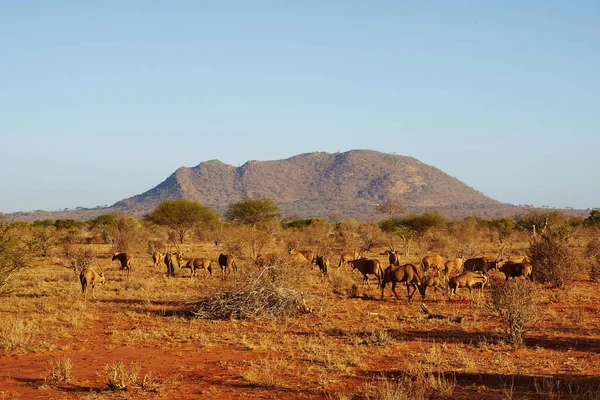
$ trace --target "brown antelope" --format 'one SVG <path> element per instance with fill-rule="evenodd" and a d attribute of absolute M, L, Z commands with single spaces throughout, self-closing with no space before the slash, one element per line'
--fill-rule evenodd
<path fill-rule="evenodd" d="M 531 263 L 531 261 L 529 257 L 527 256 L 517 255 L 513 255 L 509 257 L 508 262 L 522 263 L 523 262 Z"/>
<path fill-rule="evenodd" d="M 130 273 L 132 268 L 133 260 L 133 256 L 124 252 L 122 253 L 113 253 L 112 261 L 118 260 L 120 263 L 121 267 L 120 271 L 122 276 L 124 270 L 125 271 L 126 271 L 128 277 Z"/>
<path fill-rule="evenodd" d="M 302 250 L 290 249 L 289 252 L 290 255 L 294 256 L 294 258 L 300 261 L 304 262 L 308 262 L 311 267 L 315 260 L 314 259 L 314 252 L 311 250 Z"/>
<path fill-rule="evenodd" d="M 420 294 L 424 300 L 426 296 L 426 291 L 428 287 L 432 287 L 434 291 L 434 300 L 438 296 L 436 296 L 438 289 L 444 293 L 447 293 L 448 287 L 448 280 L 447 275 L 443 272 L 436 274 L 430 274 L 423 277 L 421 284 L 419 287 Z"/>
<path fill-rule="evenodd" d="M 507 282 L 509 278 L 514 278 L 523 276 L 526 279 L 530 279 L 533 283 L 532 266 L 529 262 L 518 262 L 508 261 L 502 265 L 499 269 L 506 277 L 505 282 Z"/>
<path fill-rule="evenodd" d="M 389 251 L 388 262 L 389 260 L 389 265 L 394 265 L 396 266 L 400 265 L 399 261 L 399 257 L 395 250 L 394 249 L 390 249 Z"/>
<path fill-rule="evenodd" d="M 444 267 L 444 274 L 448 277 L 450 273 L 455 272 L 459 275 L 463 270 L 463 258 L 453 258 L 455 259 L 450 259 L 445 262 Z"/>
<path fill-rule="evenodd" d="M 329 259 L 323 255 L 319 255 L 315 257 L 315 262 L 321 272 L 322 279 L 328 275 Z"/>
<path fill-rule="evenodd" d="M 92 296 L 95 300 L 94 288 L 96 283 L 105 284 L 105 276 L 103 270 L 99 273 L 89 267 L 82 270 L 80 274 L 80 281 L 82 288 L 82 292 L 84 299 L 87 298 L 87 292 L 90 287 L 91 289 Z"/>
<path fill-rule="evenodd" d="M 228 255 L 221 253 L 218 258 L 218 262 L 220 269 L 221 269 L 223 278 L 225 278 L 227 274 L 231 272 L 232 270 L 234 271 L 238 271 L 238 268 L 235 262 L 235 258 L 234 255 L 230 254 Z"/>
<path fill-rule="evenodd" d="M 384 290 L 387 283 L 391 281 L 391 290 L 398 300 L 399 297 L 395 289 L 397 283 L 405 282 L 407 289 L 407 295 L 408 301 L 410 301 L 415 292 L 418 290 L 422 280 L 422 274 L 419 268 L 412 264 L 405 264 L 399 266 L 391 265 L 386 268 L 383 274 L 383 278 L 380 283 L 381 289 L 381 298 L 384 298 Z M 413 290 L 411 294 L 410 290 L 411 286 Z"/>
<path fill-rule="evenodd" d="M 364 276 L 364 281 L 370 286 L 368 275 L 375 275 L 378 280 L 378 285 L 381 284 L 381 280 L 383 275 L 383 271 L 379 260 L 375 259 L 359 258 L 361 259 L 351 260 L 348 263 L 352 265 L 352 270 L 356 269 Z"/>
<path fill-rule="evenodd" d="M 474 300 L 472 290 L 475 286 L 481 285 L 479 296 L 480 299 L 483 295 L 483 290 L 484 286 L 488 283 L 488 276 L 482 271 L 478 271 L 476 272 L 467 270 L 456 276 L 449 279 L 448 284 L 450 291 L 449 300 L 451 300 L 453 295 L 456 295 L 462 298 L 464 297 L 457 294 L 457 289 L 463 287 L 467 287 L 471 295 L 471 299 Z"/>
<path fill-rule="evenodd" d="M 499 264 L 503 263 L 503 259 L 501 257 L 504 248 L 504 244 L 495 259 L 487 256 L 480 257 L 467 259 L 464 263 L 464 270 L 475 271 L 481 271 L 487 274 L 487 272 L 491 270 L 498 269 Z"/>
<path fill-rule="evenodd" d="M 493 270 L 498 268 L 498 264 L 502 263 L 502 261 L 498 256 L 494 261 L 489 257 L 483 256 L 485 257 L 480 257 L 467 259 L 464 263 L 464 271 L 472 271 L 476 272 L 478 271 L 483 272 L 487 274 L 488 271 Z"/>
<path fill-rule="evenodd" d="M 355 251 L 351 251 L 353 252 L 347 252 L 343 254 L 340 256 L 340 260 L 338 265 L 338 269 L 349 263 L 349 261 L 359 259 L 359 254 Z"/>
<path fill-rule="evenodd" d="M 183 253 L 178 252 L 174 253 L 170 252 L 164 255 L 164 262 L 167 268 L 167 276 L 175 276 L 175 271 L 174 264 L 176 260 L 180 270 L 183 260 Z"/>
<path fill-rule="evenodd" d="M 161 253 L 157 251 L 152 254 L 153 264 L 155 270 L 159 269 L 160 263 L 164 261 L 164 255 Z"/>
<path fill-rule="evenodd" d="M 264 254 L 260 254 L 256 257 L 255 264 L 256 266 L 264 268 L 265 267 L 269 267 L 279 263 L 281 261 L 280 259 L 280 255 L 279 255 L 275 253 L 268 253 Z"/>
<path fill-rule="evenodd" d="M 212 274 L 212 265 L 210 259 L 206 258 L 192 258 L 187 261 L 184 266 L 181 263 L 179 269 L 187 268 L 190 269 L 191 274 L 190 278 L 193 278 L 195 275 L 197 270 L 203 269 L 204 271 L 205 278 Z"/>
<path fill-rule="evenodd" d="M 427 255 L 422 258 L 421 263 L 421 267 L 424 272 L 426 272 L 431 268 L 436 268 L 439 270 L 443 270 L 444 268 L 444 262 L 443 257 L 437 254 L 430 254 L 432 255 Z"/>

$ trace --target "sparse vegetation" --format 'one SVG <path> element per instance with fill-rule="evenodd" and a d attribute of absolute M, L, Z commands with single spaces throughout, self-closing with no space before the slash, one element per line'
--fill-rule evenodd
<path fill-rule="evenodd" d="M 321 219 L 285 225 L 273 220 L 255 227 L 227 222 L 219 227 L 219 243 L 213 242 L 214 234 L 188 235 L 178 249 L 191 257 L 205 257 L 215 264 L 219 253 L 234 254 L 239 268 L 224 279 L 196 276 L 176 270 L 175 276 L 167 278 L 164 263 L 157 270 L 148 251 L 164 247 L 172 228 L 139 222 L 135 225 L 144 241 L 132 246 L 136 266 L 129 276 L 121 276 L 118 264 L 109 260 L 115 241 L 87 240 L 100 234 L 100 226 L 83 223 L 55 231 L 56 242 L 65 235 L 71 237 L 68 257 L 51 247 L 47 255 L 27 258 L 32 268 L 20 268 L 13 276 L 10 293 L 0 294 L 0 358 L 23 373 L 3 378 L 2 389 L 8 398 L 31 398 L 29 391 L 43 388 L 49 397 L 64 397 L 64 391 L 85 397 L 147 398 L 226 397 L 245 389 L 260 397 L 303 395 L 307 397 L 337 399 L 428 399 L 484 397 L 529 398 L 594 398 L 600 383 L 592 374 L 599 374 L 596 325 L 600 295 L 586 274 L 577 273 L 557 291 L 552 284 L 531 283 L 518 277 L 504 285 L 504 275 L 496 270 L 489 271 L 490 289 L 486 284 L 481 301 L 434 299 L 408 303 L 403 289 L 399 301 L 391 295 L 380 301 L 381 288 L 362 284 L 362 275 L 347 266 L 336 269 L 341 255 L 363 249 L 361 256 L 376 259 L 387 267 L 389 251 L 400 239 L 395 232 L 383 232 L 378 225 L 347 221 L 333 224 Z M 415 264 L 433 249 L 445 259 L 462 255 L 496 257 L 503 246 L 503 257 L 527 254 L 533 233 L 516 227 L 510 231 L 501 224 L 473 218 L 434 225 L 403 249 L 396 249 L 401 263 Z M 586 224 L 567 224 L 550 225 L 537 240 L 558 231 L 576 258 L 585 254 L 587 265 L 595 256 L 597 227 Z M 108 278 L 96 301 L 84 301 L 78 279 L 66 267 L 77 269 L 90 265 L 103 269 Z M 326 280 L 311 263 L 298 261 L 288 252 L 290 246 L 328 257 L 332 263 Z M 13 231 L 24 244 L 32 235 L 31 224 L 16 224 Z M 48 221 L 33 226 L 55 226 Z"/>
<path fill-rule="evenodd" d="M 526 332 L 530 329 L 532 324 L 536 321 L 539 311 L 536 295 L 535 285 L 528 281 L 519 282 L 519 281 L 508 281 L 505 285 L 497 285 L 492 288 L 492 300 L 490 308 L 493 314 L 500 319 L 505 339 L 514 346 L 519 347 L 522 345 Z"/>

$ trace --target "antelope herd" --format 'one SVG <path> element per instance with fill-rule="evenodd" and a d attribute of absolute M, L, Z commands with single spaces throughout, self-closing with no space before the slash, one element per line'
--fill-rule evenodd
<path fill-rule="evenodd" d="M 366 286 L 370 286 L 370 277 L 374 276 L 377 280 L 383 300 L 386 285 L 390 283 L 393 295 L 399 299 L 396 289 L 397 283 L 405 283 L 407 290 L 407 298 L 409 302 L 417 291 L 424 298 L 429 287 L 436 298 L 438 291 L 446 295 L 449 301 L 454 297 L 465 298 L 456 291 L 461 288 L 468 289 L 470 297 L 474 300 L 473 289 L 478 289 L 481 299 L 484 287 L 489 284 L 489 273 L 494 270 L 503 273 L 506 282 L 510 279 L 522 278 L 533 281 L 533 269 L 530 259 L 525 256 L 512 256 L 505 260 L 501 258 L 502 248 L 496 258 L 485 256 L 470 258 L 445 258 L 438 254 L 427 254 L 415 262 L 402 264 L 398 253 L 393 248 L 382 254 L 388 255 L 389 266 L 384 267 L 378 257 L 365 257 L 354 250 L 341 253 L 336 270 L 359 271 Z M 184 253 L 177 247 L 166 252 L 154 251 L 149 241 L 149 252 L 154 270 L 159 270 L 162 263 L 166 268 L 166 277 L 176 276 L 176 270 L 190 269 L 190 278 L 197 276 L 198 271 L 203 270 L 204 279 L 212 277 L 214 265 L 209 257 L 184 257 Z M 287 253 L 290 262 L 295 263 L 298 267 L 318 265 L 322 280 L 329 278 L 331 253 L 302 249 L 288 248 Z M 105 283 L 105 276 L 103 270 L 99 273 L 90 267 L 80 272 L 80 280 L 84 299 L 90 290 L 94 299 L 94 287 L 96 283 Z M 221 272 L 221 278 L 226 279 L 231 274 L 239 271 L 234 254 L 221 253 L 216 260 Z M 125 252 L 112 254 L 112 261 L 119 261 L 121 275 L 131 275 L 135 257 Z M 258 254 L 254 263 L 258 268 L 270 267 L 284 260 L 286 256 L 276 253 Z"/>

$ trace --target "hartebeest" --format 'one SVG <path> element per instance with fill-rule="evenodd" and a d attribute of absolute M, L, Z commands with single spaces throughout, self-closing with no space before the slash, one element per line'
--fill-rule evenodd
<path fill-rule="evenodd" d="M 82 293 L 85 299 L 87 296 L 87 292 L 90 287 L 91 289 L 92 296 L 95 300 L 94 288 L 96 283 L 105 284 L 106 283 L 104 272 L 97 273 L 94 269 L 89 267 L 82 270 L 80 274 L 80 281 L 82 288 Z"/>

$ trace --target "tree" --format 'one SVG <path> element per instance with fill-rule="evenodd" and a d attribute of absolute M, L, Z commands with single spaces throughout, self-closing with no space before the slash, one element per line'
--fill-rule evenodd
<path fill-rule="evenodd" d="M 280 215 L 278 207 L 272 199 L 257 199 L 245 198 L 230 205 L 225 214 L 226 219 L 230 222 L 238 223 L 246 225 L 255 226 L 265 222 L 278 219 Z"/>
<path fill-rule="evenodd" d="M 118 219 L 116 223 L 108 228 L 108 235 L 112 243 L 113 251 L 118 252 L 130 252 L 142 248 L 147 241 L 147 232 L 139 222 L 139 221 L 130 216 L 124 215 Z"/>
<path fill-rule="evenodd" d="M 404 213 L 405 209 L 404 203 L 399 199 L 388 199 L 381 204 L 377 206 L 377 212 L 390 215 L 391 217 L 395 217 Z"/>
<path fill-rule="evenodd" d="M 195 226 L 201 224 L 212 224 L 218 220 L 218 216 L 209 208 L 197 202 L 186 199 L 173 199 L 164 201 L 148 216 L 149 220 L 159 225 L 165 225 L 175 231 L 179 237 L 180 243 L 183 243 L 186 233 Z"/>
<path fill-rule="evenodd" d="M 232 203 L 228 208 L 225 214 L 227 221 L 240 224 L 247 230 L 242 241 L 246 243 L 252 257 L 256 259 L 268 242 L 272 240 L 275 230 L 279 225 L 275 222 L 280 216 L 278 206 L 270 199 L 257 199 L 245 198 L 235 203 Z M 263 229 L 256 229 L 260 225 Z"/>
<path fill-rule="evenodd" d="M 591 210 L 590 215 L 585 219 L 585 223 L 588 225 L 600 225 L 600 210 L 594 209 L 595 210 Z"/>
<path fill-rule="evenodd" d="M 13 224 L 6 220 L 6 215 L 0 215 L 0 291 L 6 288 L 10 276 L 28 265 L 34 253 L 38 251 L 33 244 L 26 239 L 22 232 L 19 233 L 18 224 Z"/>

